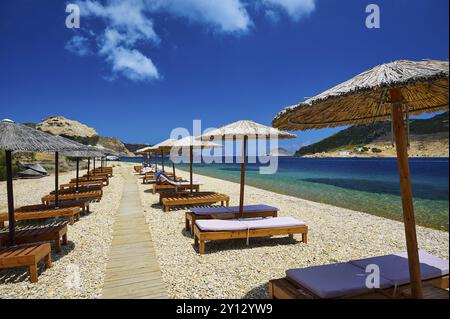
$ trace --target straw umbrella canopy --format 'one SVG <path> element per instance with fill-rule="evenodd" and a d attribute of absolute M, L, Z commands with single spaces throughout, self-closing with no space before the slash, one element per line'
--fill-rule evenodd
<path fill-rule="evenodd" d="M 249 138 L 256 139 L 260 138 L 271 139 L 281 139 L 296 138 L 296 135 L 286 132 L 248 120 L 241 120 L 211 131 L 199 137 L 203 140 L 221 139 L 228 140 L 242 140 L 242 159 L 241 166 L 240 189 L 239 214 L 243 216 L 244 197 L 245 175 L 245 167 L 247 148 L 247 143 Z"/>
<path fill-rule="evenodd" d="M 421 284 L 421 278 L 413 203 L 413 198 L 407 148 L 407 135 L 406 130 L 409 114 L 420 114 L 424 112 L 432 112 L 449 109 L 449 61 L 426 60 L 425 61 L 397 61 L 380 65 L 299 104 L 287 108 L 279 113 L 273 120 L 273 125 L 279 129 L 296 130 L 316 129 L 354 124 L 361 124 L 392 119 L 393 128 L 395 139 L 403 209 L 407 249 L 412 292 L 412 297 L 419 298 L 423 296 Z"/>
<path fill-rule="evenodd" d="M 14 208 L 12 159 L 12 152 L 55 152 L 56 155 L 60 151 L 71 151 L 84 150 L 84 145 L 83 147 L 65 138 L 53 136 L 49 134 L 21 124 L 18 124 L 10 120 L 5 119 L 0 122 L 0 148 L 5 150 L 7 181 L 7 194 L 9 223 L 9 241 L 11 245 L 15 245 L 15 225 Z"/>
<path fill-rule="evenodd" d="M 183 148 L 189 148 L 190 178 L 190 193 L 194 192 L 193 191 L 193 149 L 202 149 L 220 147 L 223 145 L 207 141 L 200 141 L 200 137 L 188 136 L 175 142 L 172 151 L 177 151 Z"/>
<path fill-rule="evenodd" d="M 153 146 L 152 148 L 155 152 L 159 151 L 161 152 L 162 162 L 162 166 L 164 172 L 164 153 L 170 153 L 171 149 L 176 145 L 174 144 L 178 141 L 175 139 L 170 139 L 170 138 L 166 140 Z M 174 178 L 176 178 L 175 171 L 175 166 L 173 162 L 172 161 L 172 166 L 173 174 Z"/>
<path fill-rule="evenodd" d="M 80 158 L 84 158 L 99 157 L 104 156 L 103 152 L 97 148 L 92 146 L 86 146 L 86 150 L 84 151 L 65 151 L 60 153 L 61 155 L 69 157 L 75 157 L 76 159 L 76 190 L 78 193 L 79 187 L 79 162 Z"/>

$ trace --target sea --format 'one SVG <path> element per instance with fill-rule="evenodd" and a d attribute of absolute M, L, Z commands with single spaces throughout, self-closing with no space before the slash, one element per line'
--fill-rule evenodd
<path fill-rule="evenodd" d="M 278 170 L 273 175 L 260 174 L 259 167 L 263 164 L 253 163 L 246 163 L 246 184 L 274 192 L 313 201 L 350 209 L 395 220 L 402 221 L 402 209 L 397 162 L 395 158 L 312 158 L 278 157 Z M 445 231 L 449 230 L 449 158 L 411 158 L 410 163 L 416 222 L 420 225 Z M 239 158 L 233 158 L 234 163 L 227 164 L 223 163 L 194 163 L 193 168 L 195 173 L 239 183 L 241 166 Z M 122 161 L 135 162 L 141 162 L 142 158 L 121 158 Z M 180 164 L 175 167 L 187 170 L 190 164 Z"/>

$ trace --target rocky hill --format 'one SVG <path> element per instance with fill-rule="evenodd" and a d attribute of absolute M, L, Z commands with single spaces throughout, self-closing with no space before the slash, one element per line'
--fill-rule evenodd
<path fill-rule="evenodd" d="M 276 149 L 272 149 L 270 153 L 271 156 L 280 156 L 278 157 L 286 156 L 290 156 L 294 155 L 288 152 L 285 148 L 283 148 L 280 147 Z"/>
<path fill-rule="evenodd" d="M 68 119 L 62 116 L 52 116 L 45 119 L 41 122 L 35 125 L 36 128 L 54 135 L 59 135 L 79 142 L 88 145 L 100 145 L 118 152 L 124 156 L 134 156 L 134 154 L 128 150 L 120 140 L 114 137 L 103 137 L 99 135 L 95 129 L 90 127 L 75 120 Z M 26 125 L 33 125 L 29 123 Z"/>
<path fill-rule="evenodd" d="M 379 122 L 371 124 L 352 126 L 318 142 L 301 148 L 295 154 L 295 156 L 318 157 L 347 157 L 351 156 L 364 157 L 392 157 L 396 156 L 395 149 L 392 145 L 391 132 L 391 126 L 390 122 Z M 448 111 L 428 119 L 416 119 L 410 121 L 410 148 L 409 152 L 411 156 L 422 157 L 449 157 L 449 132 Z"/>

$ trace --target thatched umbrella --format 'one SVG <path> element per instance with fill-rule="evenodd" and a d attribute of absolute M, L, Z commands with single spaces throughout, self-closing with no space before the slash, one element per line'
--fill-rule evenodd
<path fill-rule="evenodd" d="M 193 191 L 193 149 L 202 149 L 220 147 L 223 145 L 207 141 L 200 141 L 200 137 L 188 136 L 176 141 L 172 150 L 171 157 L 175 155 L 174 153 L 178 153 L 178 151 L 184 148 L 189 148 L 189 152 L 190 174 L 190 193 L 194 192 Z"/>
<path fill-rule="evenodd" d="M 7 181 L 7 192 L 9 223 L 9 244 L 15 245 L 15 225 L 13 187 L 12 156 L 12 152 L 55 152 L 56 155 L 60 151 L 71 151 L 84 150 L 79 145 L 65 138 L 53 136 L 49 134 L 24 125 L 18 124 L 10 120 L 2 120 L 0 123 L 0 148 L 5 150 Z"/>
<path fill-rule="evenodd" d="M 247 148 L 247 143 L 249 138 L 256 139 L 260 138 L 271 139 L 280 139 L 295 138 L 296 135 L 286 132 L 248 120 L 241 120 L 211 131 L 201 136 L 202 140 L 222 139 L 225 140 L 242 140 L 242 157 L 241 166 L 240 189 L 240 195 L 239 210 L 240 216 L 243 216 L 244 197 L 245 175 L 245 167 Z"/>
<path fill-rule="evenodd" d="M 176 145 L 174 144 L 178 141 L 175 139 L 170 139 L 170 138 L 166 140 L 153 146 L 152 149 L 156 151 L 160 151 L 162 159 L 162 166 L 164 172 L 164 153 L 170 153 L 171 149 Z M 175 166 L 173 160 L 172 163 L 172 169 L 174 178 L 176 178 L 175 171 Z"/>
<path fill-rule="evenodd" d="M 78 192 L 79 188 L 79 164 L 80 158 L 86 158 L 90 159 L 92 157 L 97 157 L 102 156 L 105 154 L 103 152 L 98 149 L 94 147 L 87 147 L 87 150 L 83 151 L 73 151 L 67 152 L 67 151 L 59 153 L 61 154 L 61 155 L 69 157 L 75 157 L 76 159 L 76 192 Z"/>
<path fill-rule="evenodd" d="M 413 198 L 407 148 L 407 134 L 405 124 L 410 114 L 420 114 L 424 112 L 433 112 L 448 109 L 449 101 L 449 65 L 448 61 L 427 60 L 418 62 L 412 61 L 396 61 L 391 63 L 380 65 L 299 104 L 287 108 L 278 114 L 273 121 L 273 125 L 281 129 L 292 130 L 302 130 L 323 128 L 354 124 L 361 124 L 392 119 L 393 128 L 395 139 L 400 180 L 405 229 L 412 293 L 413 298 L 422 298 L 421 279 L 416 230 L 413 205 Z"/>

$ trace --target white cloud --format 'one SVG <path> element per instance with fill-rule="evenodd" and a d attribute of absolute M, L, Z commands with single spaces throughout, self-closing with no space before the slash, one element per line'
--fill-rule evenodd
<path fill-rule="evenodd" d="M 80 56 L 84 56 L 88 55 L 92 53 L 89 47 L 89 41 L 88 39 L 84 37 L 79 35 L 75 35 L 66 43 L 65 48 L 66 50 L 70 51 L 70 52 Z"/>
<path fill-rule="evenodd" d="M 113 71 L 120 72 L 125 76 L 130 79 L 136 81 L 140 81 L 148 79 L 158 79 L 159 75 L 158 71 L 151 60 L 151 59 L 145 56 L 139 51 L 134 49 L 132 50 L 120 46 L 117 47 L 107 55 L 107 59 L 113 66 Z"/>
<path fill-rule="evenodd" d="M 147 3 L 153 4 L 153 9 L 167 12 L 173 15 L 186 18 L 192 21 L 207 24 L 222 32 L 246 32 L 252 23 L 249 15 L 246 9 L 240 0 L 222 0 L 218 1 L 204 0 L 147 0 Z"/>
<path fill-rule="evenodd" d="M 299 21 L 303 17 L 312 13 L 315 9 L 317 0 L 262 0 L 264 4 L 270 7 L 277 7 L 285 10 L 288 15 L 295 21 Z"/>
<path fill-rule="evenodd" d="M 315 9 L 316 0 L 260 0 L 252 2 L 245 0 L 116 0 L 74 0 L 80 7 L 81 18 L 101 21 L 104 25 L 104 31 L 95 33 L 90 30 L 84 30 L 85 36 L 76 35 L 69 40 L 66 45 L 67 50 L 81 56 L 96 53 L 110 63 L 112 68 L 112 75 L 103 77 L 113 81 L 119 74 L 136 81 L 159 79 L 160 75 L 152 60 L 143 53 L 141 48 L 146 45 L 157 46 L 161 40 L 154 28 L 154 15 L 165 14 L 207 26 L 217 32 L 224 34 L 240 34 L 248 32 L 253 23 L 247 8 L 255 9 L 261 6 L 265 11 L 266 17 L 276 22 L 279 18 L 279 11 L 284 10 L 295 22 Z M 88 47 L 91 40 L 98 44 L 95 52 Z"/>

